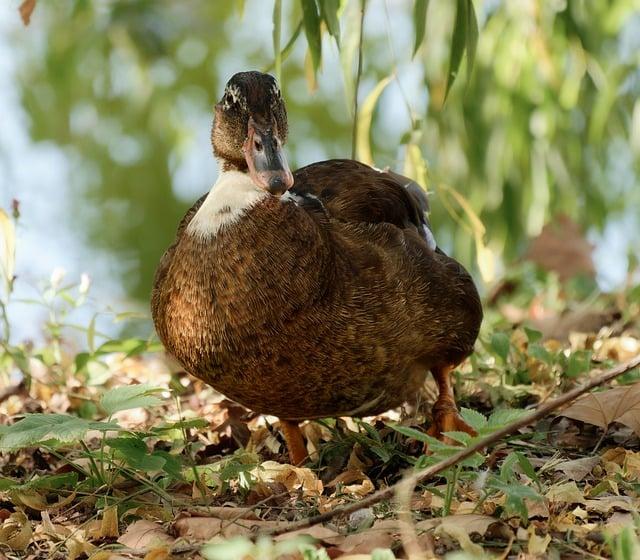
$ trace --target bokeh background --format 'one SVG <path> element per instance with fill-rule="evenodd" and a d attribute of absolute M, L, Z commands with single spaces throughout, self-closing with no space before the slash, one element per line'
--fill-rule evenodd
<path fill-rule="evenodd" d="M 640 3 L 636 0 L 479 0 L 474 3 L 479 30 L 475 64 L 468 78 L 465 59 L 445 103 L 456 1 L 429 1 L 424 38 L 414 57 L 417 6 L 409 0 L 370 0 L 366 2 L 359 97 L 361 111 L 376 90 L 368 148 L 377 167 L 387 166 L 425 178 L 432 195 L 432 219 L 438 243 L 472 269 L 485 294 L 526 252 L 531 239 L 540 234 L 546 222 L 564 224 L 561 213 L 577 223 L 595 248 L 593 255 L 599 289 L 612 290 L 627 282 L 640 254 Z M 215 182 L 218 171 L 208 142 L 213 108 L 231 74 L 246 69 L 274 70 L 273 1 L 66 0 L 38 1 L 29 26 L 22 25 L 16 0 L 0 2 L 0 205 L 10 213 L 14 199 L 19 202 L 15 293 L 10 309 L 15 336 L 34 336 L 39 327 L 38 307 L 22 303 L 43 291 L 55 269 L 54 280 L 76 282 L 84 272 L 91 278 L 93 307 L 146 311 L 154 269 L 186 209 Z M 289 161 L 293 168 L 326 158 L 350 157 L 361 1 L 340 1 L 340 44 L 327 32 L 322 33 L 322 63 L 314 79 L 299 0 L 282 0 L 281 46 L 297 36 L 282 63 L 281 82 L 290 117 Z"/>

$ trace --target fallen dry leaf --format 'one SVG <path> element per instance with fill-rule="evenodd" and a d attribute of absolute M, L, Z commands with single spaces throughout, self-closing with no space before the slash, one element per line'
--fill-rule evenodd
<path fill-rule="evenodd" d="M 606 523 L 605 527 L 608 533 L 613 535 L 617 534 L 625 528 L 634 526 L 634 518 L 632 514 L 628 513 L 614 512 Z"/>
<path fill-rule="evenodd" d="M 469 534 L 476 533 L 480 535 L 484 535 L 492 524 L 497 523 L 501 523 L 501 521 L 489 516 L 480 514 L 462 514 L 460 515 L 454 515 L 438 518 L 434 518 L 417 522 L 416 527 L 417 530 L 424 531 L 435 528 L 443 523 L 451 525 L 455 525 L 461 527 Z"/>
<path fill-rule="evenodd" d="M 611 359 L 618 361 L 624 361 L 632 359 L 640 353 L 640 340 L 629 336 L 623 336 L 619 337 L 612 337 L 602 340 L 597 340 L 594 344 L 595 357 L 602 360 Z"/>
<path fill-rule="evenodd" d="M 137 549 L 147 548 L 151 546 L 174 542 L 174 539 L 164 530 L 160 524 L 146 520 L 138 520 L 128 526 L 123 535 L 118 538 L 118 542 L 130 548 Z"/>
<path fill-rule="evenodd" d="M 225 520 L 209 517 L 184 517 L 177 520 L 174 524 L 174 530 L 177 536 L 181 537 L 194 541 L 205 541 L 217 536 L 228 538 L 235 536 L 250 535 L 255 528 L 267 530 L 277 526 L 278 522 L 262 521 L 256 521 L 240 519 L 233 522 Z"/>
<path fill-rule="evenodd" d="M 92 544 L 86 541 L 81 533 L 82 532 L 77 532 L 74 536 L 69 538 L 66 542 L 67 554 L 67 560 L 75 560 L 83 555 L 89 557 L 95 551 L 96 547 Z"/>
<path fill-rule="evenodd" d="M 347 535 L 336 547 L 336 551 L 347 554 L 355 555 L 356 554 L 370 554 L 373 550 L 381 548 L 391 548 L 395 540 L 394 535 L 385 530 L 378 530 L 373 528 L 366 531 Z"/>
<path fill-rule="evenodd" d="M 583 502 L 587 510 L 605 514 L 615 508 L 622 511 L 627 512 L 637 511 L 638 508 L 634 505 L 631 498 L 626 496 L 605 496 L 592 499 L 588 499 Z"/>
<path fill-rule="evenodd" d="M 118 519 L 117 506 L 109 506 L 104 509 L 100 527 L 100 537 L 118 537 L 119 535 Z"/>
<path fill-rule="evenodd" d="M 585 457 L 579 459 L 564 461 L 554 466 L 553 469 L 557 471 L 561 471 L 569 480 L 578 481 L 582 481 L 593 469 L 597 465 L 601 463 L 601 457 Z"/>
<path fill-rule="evenodd" d="M 445 521 L 435 529 L 436 535 L 445 534 L 456 540 L 464 552 L 465 552 L 473 558 L 482 558 L 484 554 L 482 546 L 473 542 L 470 537 L 470 535 L 464 527 L 454 523 L 447 522 Z"/>
<path fill-rule="evenodd" d="M 527 548 L 528 554 L 534 556 L 542 556 L 546 554 L 547 548 L 551 541 L 551 537 L 548 533 L 543 536 L 538 536 L 535 531 L 535 529 L 532 525 L 529 530 L 529 538 Z"/>
<path fill-rule="evenodd" d="M 156 548 L 150 551 L 144 556 L 143 560 L 170 560 L 172 556 L 171 553 L 170 548 L 166 546 Z"/>
<path fill-rule="evenodd" d="M 24 25 L 26 26 L 29 25 L 31 17 L 35 8 L 36 4 L 36 0 L 24 0 L 19 8 L 19 12 Z"/>
<path fill-rule="evenodd" d="M 545 498 L 551 502 L 570 503 L 578 503 L 583 504 L 585 503 L 585 499 L 581 490 L 579 489 L 574 481 L 559 484 L 551 487 L 546 493 Z"/>
<path fill-rule="evenodd" d="M 323 484 L 309 468 L 296 467 L 288 464 L 281 464 L 274 461 L 266 461 L 250 472 L 259 481 L 264 483 L 273 482 L 283 483 L 289 492 L 295 490 L 302 489 L 304 497 L 316 497 L 321 495 L 323 491 Z"/>
<path fill-rule="evenodd" d="M 22 489 L 20 490 L 14 490 L 9 492 L 10 500 L 16 505 L 30 508 L 38 511 L 42 511 L 48 509 L 48 505 L 45 497 L 34 489 Z"/>
<path fill-rule="evenodd" d="M 628 386 L 614 388 L 597 393 L 590 393 L 578 399 L 566 409 L 560 413 L 560 415 L 607 429 L 612 422 L 618 422 L 634 430 L 636 434 L 640 435 L 640 383 L 635 383 Z"/>
<path fill-rule="evenodd" d="M 4 544 L 13 550 L 25 550 L 31 541 L 33 533 L 31 523 L 23 512 L 19 511 L 12 514 L 5 520 L 0 528 L 0 543 Z"/>
<path fill-rule="evenodd" d="M 357 469 L 348 469 L 337 476 L 325 485 L 330 488 L 340 486 L 340 494 L 349 494 L 361 497 L 373 492 L 375 488 L 371 480 L 361 471 Z"/>

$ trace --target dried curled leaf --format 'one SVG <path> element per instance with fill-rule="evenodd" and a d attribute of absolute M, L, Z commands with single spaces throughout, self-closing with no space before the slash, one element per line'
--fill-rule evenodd
<path fill-rule="evenodd" d="M 168 535 L 160 524 L 148 520 L 142 519 L 136 521 L 127 527 L 126 531 L 118 539 L 119 543 L 134 549 L 140 549 L 147 548 L 154 545 L 173 543 L 175 539 Z"/>
<path fill-rule="evenodd" d="M 23 512 L 19 511 L 12 514 L 5 520 L 0 528 L 0 543 L 6 545 L 13 550 L 25 550 L 30 543 L 32 538 L 32 527 L 26 515 Z"/>
<path fill-rule="evenodd" d="M 19 12 L 22 20 L 25 26 L 28 26 L 32 15 L 36 5 L 36 0 L 24 0 L 19 8 Z"/>
<path fill-rule="evenodd" d="M 634 430 L 636 434 L 640 435 L 640 382 L 628 386 L 620 387 L 596 393 L 588 394 L 578 399 L 560 414 L 560 415 L 607 429 L 614 422 L 618 422 Z"/>
<path fill-rule="evenodd" d="M 252 475 L 258 480 L 262 482 L 278 482 L 283 484 L 289 492 L 302 488 L 303 496 L 321 496 L 323 489 L 323 484 L 309 468 L 302 468 L 284 464 L 280 464 L 274 461 L 266 461 L 252 471 Z"/>

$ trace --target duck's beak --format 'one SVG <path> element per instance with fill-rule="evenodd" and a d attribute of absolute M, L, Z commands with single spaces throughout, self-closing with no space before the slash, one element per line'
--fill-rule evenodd
<path fill-rule="evenodd" d="M 248 134 L 243 146 L 243 151 L 248 167 L 251 178 L 256 185 L 264 189 L 273 195 L 280 195 L 287 191 L 293 184 L 293 177 L 286 160 L 280 140 L 274 132 L 272 127 L 260 127 L 250 118 L 248 126 Z"/>

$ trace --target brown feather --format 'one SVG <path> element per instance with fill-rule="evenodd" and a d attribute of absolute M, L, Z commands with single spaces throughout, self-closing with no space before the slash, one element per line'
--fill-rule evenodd
<path fill-rule="evenodd" d="M 420 229 L 425 222 L 420 201 L 393 176 L 349 160 L 334 160 L 311 165 L 296 172 L 292 192 L 300 198 L 299 203 L 270 196 L 247 211 L 243 218 L 209 238 L 194 236 L 185 229 L 205 197 L 191 208 L 179 226 L 176 240 L 163 257 L 156 275 L 152 297 L 152 312 L 158 333 L 166 348 L 188 371 L 231 398 L 256 411 L 290 419 L 373 414 L 397 406 L 416 393 L 430 368 L 457 364 L 472 352 L 482 317 L 481 303 L 471 277 L 458 262 L 429 247 Z"/>

